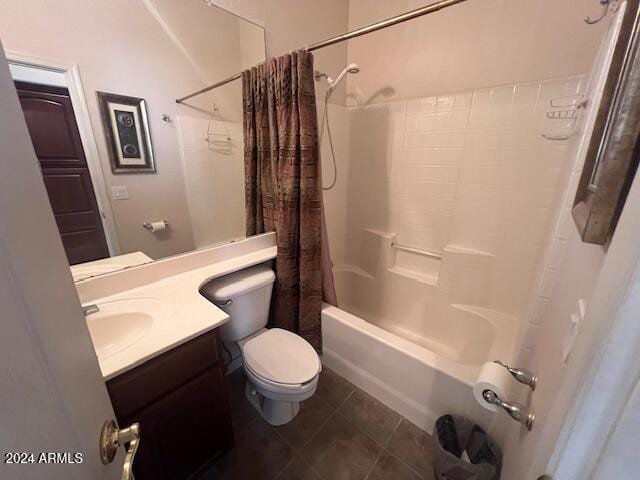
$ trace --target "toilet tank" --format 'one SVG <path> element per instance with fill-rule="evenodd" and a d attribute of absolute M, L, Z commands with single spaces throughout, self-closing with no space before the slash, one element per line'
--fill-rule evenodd
<path fill-rule="evenodd" d="M 229 321 L 220 327 L 221 338 L 225 341 L 238 341 L 258 331 L 266 326 L 268 319 L 272 289 L 275 278 L 274 272 L 267 266 L 259 265 L 224 276 L 210 281 L 200 289 L 200 293 L 227 313 L 230 317 Z"/>

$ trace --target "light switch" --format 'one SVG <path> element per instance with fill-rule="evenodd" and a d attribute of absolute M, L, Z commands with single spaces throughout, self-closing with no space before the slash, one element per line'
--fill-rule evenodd
<path fill-rule="evenodd" d="M 128 189 L 126 186 L 112 186 L 111 189 L 112 195 L 112 199 L 115 200 L 122 200 L 127 199 L 129 198 Z"/>

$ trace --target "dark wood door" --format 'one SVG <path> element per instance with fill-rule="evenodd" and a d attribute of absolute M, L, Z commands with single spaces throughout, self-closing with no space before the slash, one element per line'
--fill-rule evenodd
<path fill-rule="evenodd" d="M 108 257 L 109 253 L 94 190 L 82 145 L 68 90 L 64 88 L 40 85 L 23 82 L 16 82 L 16 87 L 36 155 L 39 160 L 44 181 L 62 240 L 70 265 Z"/>

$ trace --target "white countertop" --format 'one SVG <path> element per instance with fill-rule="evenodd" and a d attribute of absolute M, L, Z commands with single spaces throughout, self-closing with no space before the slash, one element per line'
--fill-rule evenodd
<path fill-rule="evenodd" d="M 160 279 L 151 283 L 113 295 L 95 299 L 87 304 L 98 304 L 118 300 L 149 298 L 160 299 L 166 301 L 168 311 L 155 321 L 150 331 L 133 344 L 108 358 L 98 359 L 104 380 L 109 380 L 135 367 L 156 356 L 224 324 L 229 318 L 227 314 L 203 297 L 199 292 L 200 287 L 209 280 L 274 258 L 276 253 L 276 246 L 268 248 Z"/>
<path fill-rule="evenodd" d="M 94 276 L 116 271 L 131 267 L 139 266 L 153 261 L 154 260 L 142 252 L 138 251 L 127 254 L 119 255 L 102 259 L 74 265 L 70 267 L 74 282 L 85 280 Z"/>

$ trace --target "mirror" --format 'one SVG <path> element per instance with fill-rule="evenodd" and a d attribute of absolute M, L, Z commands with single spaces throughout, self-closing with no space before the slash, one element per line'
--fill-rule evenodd
<path fill-rule="evenodd" d="M 264 28 L 202 0 L 144 0 L 103 2 L 99 9 L 94 2 L 27 0 L 9 0 L 3 3 L 0 31 L 52 207 L 75 279 L 79 280 L 185 252 L 245 238 L 244 183 L 241 82 L 235 81 L 178 105 L 175 100 L 265 61 Z"/>

